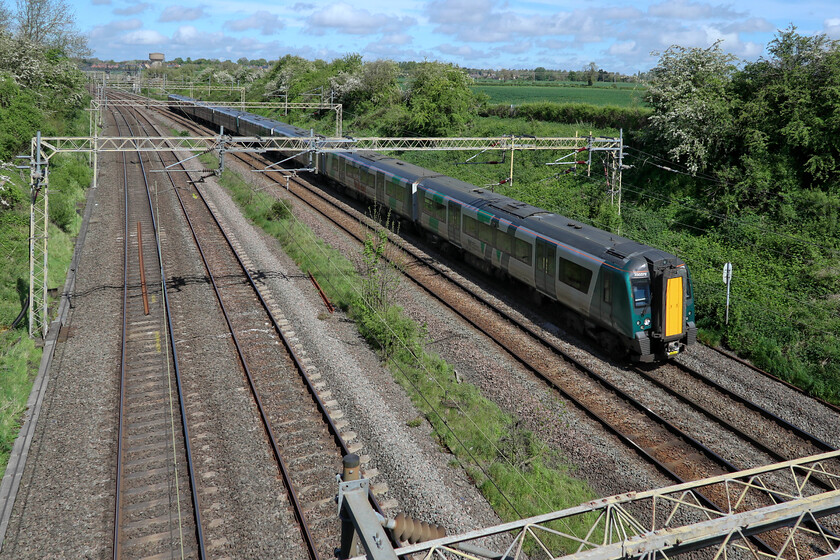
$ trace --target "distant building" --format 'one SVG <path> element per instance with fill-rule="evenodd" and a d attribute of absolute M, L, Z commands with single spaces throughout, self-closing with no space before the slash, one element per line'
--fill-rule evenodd
<path fill-rule="evenodd" d="M 163 53 L 149 53 L 149 59 L 151 63 L 150 66 L 153 67 L 161 67 L 165 61 L 165 57 Z"/>

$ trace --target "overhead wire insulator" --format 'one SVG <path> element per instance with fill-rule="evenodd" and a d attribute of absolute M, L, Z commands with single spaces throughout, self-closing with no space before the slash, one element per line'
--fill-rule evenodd
<path fill-rule="evenodd" d="M 446 532 L 444 528 L 438 525 L 434 525 L 408 517 L 401 513 L 396 516 L 392 530 L 394 537 L 400 541 L 407 542 L 410 544 L 441 538 L 446 536 Z"/>

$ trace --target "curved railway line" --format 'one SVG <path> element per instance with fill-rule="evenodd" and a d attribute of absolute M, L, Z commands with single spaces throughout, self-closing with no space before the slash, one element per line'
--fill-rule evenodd
<path fill-rule="evenodd" d="M 298 344 L 292 327 L 287 324 L 269 296 L 263 296 L 259 283 L 249 271 L 249 260 L 239 254 L 237 241 L 228 235 L 216 217 L 212 205 L 185 173 L 169 173 L 163 174 L 178 200 L 181 213 L 188 226 L 225 323 L 280 475 L 288 492 L 288 500 L 299 528 L 300 540 L 308 558 L 331 557 L 339 542 L 340 524 L 335 514 L 335 474 L 341 471 L 341 458 L 355 450 L 344 440 L 355 436 L 351 433 L 342 434 L 315 386 L 316 373 L 310 374 L 305 352 Z M 195 499 L 195 538 L 171 538 L 170 548 L 177 555 L 204 557 L 199 516 L 201 507 Z M 115 523 L 115 557 L 126 557 L 127 546 L 123 541 L 125 523 Z M 152 122 L 138 114 L 134 114 L 142 135 L 160 135 Z M 161 155 L 161 166 L 178 163 L 174 155 Z M 128 298 L 136 307 L 141 298 L 133 293 Z M 150 240 L 145 248 L 156 253 L 157 248 Z M 141 285 L 128 278 L 126 288 Z M 151 342 L 160 349 L 161 340 L 155 337 Z M 163 516 L 146 516 L 153 522 Z M 169 334 L 179 327 L 170 325 Z M 129 266 L 126 270 L 137 270 L 138 266 Z M 174 338 L 170 346 L 174 349 L 177 345 Z M 371 494 L 375 508 L 380 508 Z M 166 371 L 162 363 L 158 369 Z"/>
<path fill-rule="evenodd" d="M 673 380 L 674 387 L 647 372 L 637 371 L 651 384 L 670 396 L 672 410 L 688 405 L 755 450 L 740 465 L 741 455 L 730 448 L 713 451 L 720 443 L 713 441 L 705 444 L 656 412 L 609 379 L 607 375 L 571 356 L 543 329 L 498 302 L 496 298 L 476 292 L 469 282 L 460 279 L 448 269 L 392 234 L 392 239 L 402 252 L 397 258 L 406 276 L 469 323 L 489 336 L 496 344 L 639 454 L 647 461 L 676 482 L 696 479 L 754 466 L 750 457 L 769 457 L 771 462 L 831 449 L 830 445 L 812 436 L 743 398 L 718 386 L 711 388 L 707 381 L 704 390 L 694 390 L 694 394 L 704 395 L 706 405 L 697 404 L 700 398 L 687 396 L 688 390 L 673 388 L 680 384 Z M 282 186 L 359 241 L 364 240 L 365 228 L 372 225 L 347 204 L 297 178 L 292 178 L 291 186 Z M 667 370 L 680 368 L 681 376 L 689 373 L 685 366 L 671 364 L 662 367 L 662 377 L 672 379 L 677 375 Z M 250 167 L 265 167 L 265 162 L 250 155 L 235 155 Z M 768 429 L 777 435 L 776 442 L 762 441 L 751 432 L 768 433 Z M 709 495 L 709 503 L 726 509 L 717 496 Z M 714 400 L 717 410 L 711 411 L 707 405 Z M 708 394 L 719 394 L 720 399 L 711 399 Z M 194 123 L 181 121 L 185 126 L 195 127 Z M 779 439 L 786 441 L 785 445 L 779 445 Z"/>

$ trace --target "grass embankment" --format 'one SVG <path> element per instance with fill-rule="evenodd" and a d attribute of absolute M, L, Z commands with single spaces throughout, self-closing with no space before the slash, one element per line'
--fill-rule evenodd
<path fill-rule="evenodd" d="M 21 419 L 31 387 L 39 365 L 42 351 L 28 336 L 28 320 L 25 316 L 16 329 L 7 330 L 20 312 L 27 298 L 29 286 L 29 241 L 28 174 L 6 173 L 5 193 L 12 202 L 11 207 L 0 211 L 0 332 L 0 397 L 0 468 L 5 469 L 13 443 L 18 434 Z M 50 160 L 49 240 L 48 289 L 63 288 L 81 220 L 76 210 L 78 202 L 83 200 L 92 175 L 84 157 L 79 155 L 57 155 Z M 86 130 L 88 125 L 86 113 L 81 113 L 70 130 Z M 51 311 L 55 311 L 55 300 L 50 300 Z M 71 136 L 75 133 L 63 131 Z"/>
<path fill-rule="evenodd" d="M 390 370 L 431 425 L 435 436 L 450 449 L 503 519 L 511 520 L 565 508 L 593 499 L 596 495 L 585 483 L 572 477 L 562 457 L 538 440 L 533 433 L 520 427 L 516 418 L 500 410 L 497 405 L 483 397 L 474 385 L 457 382 L 451 366 L 436 354 L 426 349 L 427 336 L 422 328 L 405 316 L 400 307 L 390 305 L 384 313 L 375 312 L 363 296 L 362 281 L 353 262 L 315 237 L 311 231 L 293 217 L 289 202 L 279 202 L 263 192 L 256 192 L 233 172 L 225 171 L 220 181 L 250 220 L 276 238 L 302 269 L 311 271 L 335 305 L 344 310 L 356 321 L 361 333 L 370 344 L 381 352 Z M 563 527 L 583 536 L 592 519 L 578 519 Z"/>

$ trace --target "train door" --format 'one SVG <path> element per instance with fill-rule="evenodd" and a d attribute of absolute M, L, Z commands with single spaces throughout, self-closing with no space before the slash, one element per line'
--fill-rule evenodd
<path fill-rule="evenodd" d="M 448 238 L 450 242 L 459 247 L 461 246 L 460 240 L 461 222 L 461 206 L 453 201 L 447 201 L 448 209 Z"/>
<path fill-rule="evenodd" d="M 658 279 L 660 298 L 659 306 L 661 310 L 659 318 L 661 322 L 660 327 L 664 341 L 676 340 L 682 337 L 685 331 L 685 279 L 686 273 L 684 268 L 669 268 L 664 271 Z"/>
<path fill-rule="evenodd" d="M 595 286 L 600 288 L 600 293 L 596 292 L 593 298 L 593 303 L 597 301 L 600 308 L 600 316 L 602 321 L 610 326 L 615 327 L 615 319 L 613 311 L 613 274 L 605 268 L 601 268 L 600 273 L 601 281 Z"/>
<path fill-rule="evenodd" d="M 555 297 L 556 257 L 556 246 L 538 237 L 536 241 L 535 285 L 538 290 Z"/>

